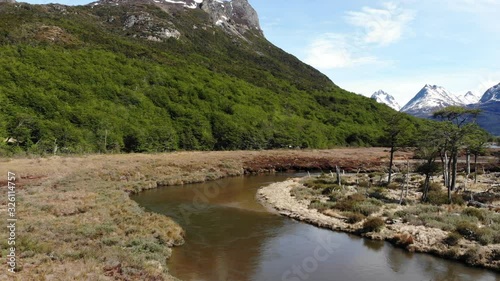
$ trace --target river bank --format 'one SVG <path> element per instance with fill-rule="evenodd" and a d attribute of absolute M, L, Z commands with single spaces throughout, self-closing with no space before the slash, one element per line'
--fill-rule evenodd
<path fill-rule="evenodd" d="M 0 185 L 5 195 L 0 197 L 0 208 L 3 214 L 7 211 L 7 199 L 8 172 L 15 173 L 16 195 L 16 273 L 8 275 L 7 269 L 0 272 L 0 280 L 38 280 L 42 278 L 57 280 L 176 280 L 170 274 L 166 262 L 173 248 L 184 244 L 185 231 L 173 220 L 165 216 L 148 212 L 130 199 L 129 195 L 155 188 L 214 180 L 226 177 L 291 170 L 318 170 L 329 171 L 338 166 L 347 171 L 382 171 L 389 161 L 387 148 L 347 148 L 345 149 L 318 150 L 233 151 L 221 152 L 181 152 L 157 154 L 131 154 L 35 157 L 0 159 Z M 411 158 L 411 152 L 400 152 L 396 154 L 396 164 L 403 166 L 406 158 Z M 7 258 L 9 246 L 7 239 L 1 239 L 1 258 Z M 7 228 L 2 228 L 2 237 L 8 237 Z"/>
<path fill-rule="evenodd" d="M 389 157 L 382 147 L 363 149 L 308 150 L 201 152 L 182 152 L 158 154 L 133 154 L 35 157 L 0 159 L 0 184 L 5 196 L 0 196 L 0 208 L 3 214 L 7 212 L 7 198 L 8 172 L 15 174 L 16 196 L 16 214 L 17 222 L 15 232 L 16 273 L 8 275 L 7 267 L 0 272 L 0 280 L 38 280 L 42 277 L 57 280 L 177 280 L 169 274 L 166 262 L 171 253 L 171 248 L 184 244 L 184 231 L 176 222 L 165 216 L 148 212 L 130 199 L 129 195 L 154 188 L 215 180 L 226 177 L 298 169 L 316 170 L 321 169 L 329 170 L 336 165 L 351 167 L 361 166 L 371 170 L 381 169 Z M 1 239 L 1 258 L 7 258 L 10 246 L 7 239 Z M 6 226 L 1 232 L 3 237 L 8 237 Z M 363 156 L 354 160 L 354 154 Z"/>
<path fill-rule="evenodd" d="M 445 258 L 457 260 L 468 263 L 470 265 L 482 267 L 498 271 L 500 271 L 500 261 L 497 254 L 500 253 L 500 244 L 496 244 L 483 246 L 476 242 L 472 242 L 464 239 L 455 247 L 450 247 L 443 242 L 450 232 L 436 228 L 421 226 L 416 226 L 397 221 L 390 224 L 386 224 L 379 232 L 368 232 L 364 231 L 362 221 L 354 224 L 347 223 L 345 217 L 339 214 L 333 213 L 326 214 L 310 207 L 311 200 L 297 200 L 291 193 L 292 189 L 298 187 L 305 187 L 299 179 L 291 179 L 284 182 L 276 183 L 267 186 L 260 189 L 257 194 L 257 199 L 265 205 L 276 210 L 279 214 L 323 228 L 350 233 L 357 234 L 370 239 L 388 241 L 397 246 L 412 252 L 428 253 Z M 473 252 L 477 254 L 473 263 L 469 262 L 467 255 Z M 383 214 L 377 214 L 384 219 Z"/>

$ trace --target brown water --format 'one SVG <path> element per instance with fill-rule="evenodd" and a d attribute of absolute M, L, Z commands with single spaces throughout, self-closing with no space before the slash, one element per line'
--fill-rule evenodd
<path fill-rule="evenodd" d="M 471 268 L 458 263 L 423 254 L 412 254 L 396 248 L 387 243 L 363 239 L 358 237 L 319 228 L 270 213 L 255 200 L 255 195 L 258 188 L 269 183 L 286 179 L 290 175 L 261 175 L 262 176 L 228 178 L 212 182 L 151 190 L 137 195 L 132 198 L 148 210 L 164 214 L 174 218 L 187 231 L 186 244 L 175 249 L 168 265 L 172 274 L 185 281 L 298 281 L 302 280 L 323 281 L 361 281 L 365 280 L 376 281 L 428 280 L 451 281 L 490 281 L 500 280 L 500 274 L 481 269 Z"/>

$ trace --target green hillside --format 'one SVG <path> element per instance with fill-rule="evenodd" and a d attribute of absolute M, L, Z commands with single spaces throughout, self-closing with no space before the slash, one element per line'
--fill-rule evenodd
<path fill-rule="evenodd" d="M 51 153 L 56 145 L 60 153 L 109 152 L 154 152 L 176 150 L 266 149 L 293 146 L 317 148 L 350 145 L 378 145 L 384 124 L 382 117 L 392 112 L 389 108 L 370 99 L 342 90 L 321 73 L 274 46 L 257 33 L 247 32 L 245 39 L 229 35 L 217 26 L 207 26 L 208 15 L 201 10 L 186 10 L 170 13 L 148 4 L 105 5 L 76 7 L 54 5 L 0 4 L 0 136 L 2 140 L 10 138 L 10 143 L 1 141 L 0 148 L 3 154 L 24 151 L 32 153 Z M 137 25 L 127 30 L 122 26 L 128 15 L 146 13 L 156 25 L 173 24 L 181 35 L 179 39 L 170 38 L 159 42 L 143 39 L 155 27 Z"/>

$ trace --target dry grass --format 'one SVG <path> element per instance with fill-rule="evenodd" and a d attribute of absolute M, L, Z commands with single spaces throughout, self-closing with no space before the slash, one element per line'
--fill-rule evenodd
<path fill-rule="evenodd" d="M 345 169 L 372 171 L 382 171 L 387 163 L 387 151 L 381 148 L 362 149 L 306 150 L 211 152 L 184 152 L 152 155 L 148 154 L 99 155 L 69 157 L 0 159 L 0 185 L 5 192 L 7 171 L 15 172 L 18 176 L 17 187 L 18 213 L 17 236 L 18 272 L 13 279 L 22 280 L 175 280 L 168 273 L 166 262 L 173 246 L 183 244 L 183 230 L 173 221 L 167 217 L 146 212 L 129 198 L 128 194 L 156 187 L 206 181 L 246 173 L 299 168 L 327 170 L 338 165 Z M 6 256 L 6 240 L 0 240 L 2 258 Z M 3 212 L 6 208 L 6 196 L 1 196 L 0 207 Z M 1 271 L 0 280 L 6 280 L 6 271 Z M 411 156 L 404 153 L 397 156 L 401 159 Z M 309 198 L 315 195 L 308 192 L 301 195 Z M 6 228 L 2 228 L 2 237 L 6 237 Z"/>
<path fill-rule="evenodd" d="M 11 277 L 15 280 L 175 280 L 168 273 L 166 261 L 170 255 L 171 247 L 183 243 L 183 230 L 172 220 L 164 216 L 145 212 L 136 203 L 129 199 L 128 194 L 156 187 L 206 181 L 245 173 L 272 170 L 284 170 L 290 167 L 296 167 L 315 168 L 318 163 L 360 165 L 368 162 L 379 168 L 386 153 L 383 149 L 343 149 L 323 151 L 287 151 L 187 152 L 160 154 L 95 155 L 74 157 L 64 157 L 0 159 L 0 175 L 6 175 L 9 170 L 17 174 L 17 238 L 16 243 L 18 259 L 17 274 Z M 2 239 L 2 257 L 6 256 L 7 241 Z M 1 196 L 0 203 L 3 212 L 6 208 L 6 196 Z M 5 192 L 7 178 L 0 178 L 0 184 Z M 1 271 L 0 279 L 6 280 L 6 271 Z M 6 237 L 6 228 L 2 228 L 2 237 Z"/>

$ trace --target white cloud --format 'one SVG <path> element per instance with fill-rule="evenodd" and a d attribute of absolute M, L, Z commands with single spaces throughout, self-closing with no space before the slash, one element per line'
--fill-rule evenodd
<path fill-rule="evenodd" d="M 347 22 L 355 26 L 363 28 L 365 33 L 363 38 L 366 43 L 371 43 L 385 46 L 400 40 L 409 23 L 415 19 L 415 12 L 411 10 L 399 8 L 396 4 L 390 2 L 388 3 L 384 3 L 382 8 L 376 9 L 378 8 L 363 7 L 361 11 L 348 11 L 346 17 Z"/>
<path fill-rule="evenodd" d="M 360 53 L 355 39 L 339 34 L 324 34 L 320 38 L 313 41 L 307 48 L 306 53 L 305 62 L 319 69 L 324 70 L 339 68 L 351 67 L 368 64 L 381 63 L 376 57 Z"/>
<path fill-rule="evenodd" d="M 304 61 L 321 70 L 326 70 L 338 68 L 356 67 L 363 65 L 372 65 L 385 66 L 393 63 L 392 62 L 384 61 L 368 53 L 377 45 L 385 46 L 400 40 L 406 27 L 414 18 L 414 12 L 406 9 L 402 9 L 397 5 L 393 3 L 384 3 L 380 9 L 364 7 L 359 11 L 348 11 L 345 18 L 346 22 L 351 26 L 364 28 L 365 33 L 360 34 L 356 29 L 349 33 L 340 34 L 336 33 L 327 33 L 322 35 L 311 43 L 306 50 L 306 55 Z"/>

